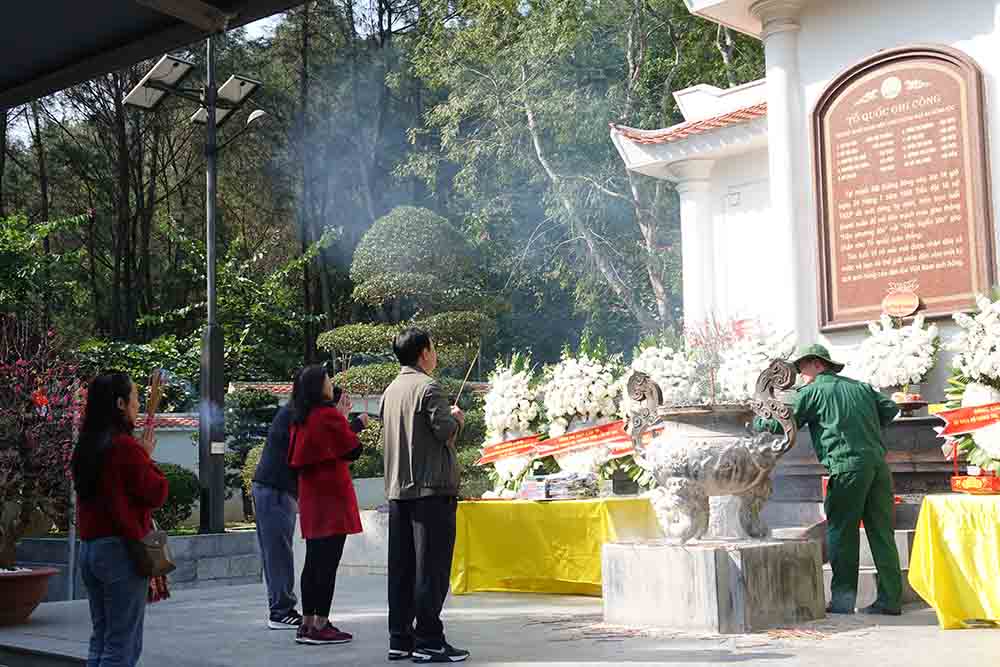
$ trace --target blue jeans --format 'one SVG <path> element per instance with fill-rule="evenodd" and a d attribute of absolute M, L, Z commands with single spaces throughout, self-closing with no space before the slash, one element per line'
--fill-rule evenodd
<path fill-rule="evenodd" d="M 138 661 L 142 650 L 144 617 L 147 599 L 148 579 L 137 574 L 122 537 L 110 537 L 81 542 L 80 565 L 82 578 L 87 590 L 93 628 L 89 649 L 87 667 L 134 667 Z"/>
<path fill-rule="evenodd" d="M 251 487 L 254 501 L 257 531 L 269 601 L 270 619 L 279 621 L 295 610 L 297 600 L 294 592 L 295 574 L 293 547 L 293 539 L 298 508 L 296 499 L 290 493 L 265 485 L 254 482 Z"/>

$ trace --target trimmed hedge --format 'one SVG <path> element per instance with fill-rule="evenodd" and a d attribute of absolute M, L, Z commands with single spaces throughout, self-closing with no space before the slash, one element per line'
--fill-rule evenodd
<path fill-rule="evenodd" d="M 190 516 L 194 505 L 200 499 L 200 485 L 198 477 L 191 471 L 178 465 L 167 463 L 158 463 L 158 467 L 167 479 L 169 487 L 168 497 L 164 505 L 154 512 L 154 517 L 161 530 L 169 531 L 177 527 Z"/>

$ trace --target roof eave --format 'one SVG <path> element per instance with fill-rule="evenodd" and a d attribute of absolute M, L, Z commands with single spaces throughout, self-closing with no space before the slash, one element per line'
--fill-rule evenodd
<path fill-rule="evenodd" d="M 612 130 L 611 138 L 627 169 L 663 180 L 676 180 L 676 176 L 669 169 L 670 165 L 687 159 L 722 159 L 767 147 L 767 117 L 763 117 L 717 129 L 704 131 L 686 138 L 666 143 L 642 144 L 630 140 L 617 131 Z"/>
<path fill-rule="evenodd" d="M 762 32 L 761 22 L 749 11 L 754 0 L 684 0 L 691 13 L 749 36 L 760 39 Z"/>
<path fill-rule="evenodd" d="M 42 75 L 33 77 L 0 91 L 0 108 L 10 108 L 37 99 L 110 72 L 120 70 L 133 64 L 187 46 L 207 37 L 208 33 L 188 24 L 178 22 L 158 31 L 151 32 L 111 49 L 101 51 L 66 63 Z M 228 27 L 236 28 L 302 4 L 302 0 L 248 0 L 242 5 L 238 15 Z"/>

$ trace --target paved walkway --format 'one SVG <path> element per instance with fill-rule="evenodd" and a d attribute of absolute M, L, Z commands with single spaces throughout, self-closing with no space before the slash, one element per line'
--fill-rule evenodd
<path fill-rule="evenodd" d="M 1000 630 L 940 631 L 931 609 L 910 609 L 900 618 L 836 617 L 798 627 L 790 631 L 734 636 L 704 636 L 603 626 L 600 599 L 532 595 L 478 594 L 450 598 L 445 620 L 451 641 L 472 651 L 474 665 L 530 665 L 534 667 L 584 665 L 712 665 L 738 663 L 757 665 L 823 667 L 868 664 L 911 667 L 994 663 L 1000 647 Z M 334 622 L 356 636 L 349 645 L 318 647 L 295 645 L 291 631 L 268 631 L 264 621 L 264 591 L 261 585 L 181 591 L 172 599 L 148 608 L 143 667 L 272 667 L 385 664 L 385 578 L 357 576 L 338 581 Z M 17 646 L 84 658 L 90 629 L 86 601 L 42 604 L 26 627 L 0 629 L 0 646 Z M 7 655 L 0 663 L 16 667 L 29 661 Z"/>

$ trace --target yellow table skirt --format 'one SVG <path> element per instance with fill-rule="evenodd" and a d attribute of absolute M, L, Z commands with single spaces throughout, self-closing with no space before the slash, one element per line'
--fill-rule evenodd
<path fill-rule="evenodd" d="M 960 494 L 926 495 L 920 510 L 910 562 L 909 581 L 913 589 L 936 610 L 940 626 L 945 629 L 962 628 L 967 620 L 984 620 L 1000 622 L 1000 496 L 977 496 Z"/>
<path fill-rule="evenodd" d="M 663 537 L 651 506 L 646 498 L 608 498 L 564 501 L 478 501 L 462 502 L 458 505 L 456 540 L 451 577 L 451 590 L 456 594 L 478 591 L 528 592 L 601 596 L 601 547 L 606 542 L 624 539 L 642 539 Z"/>

